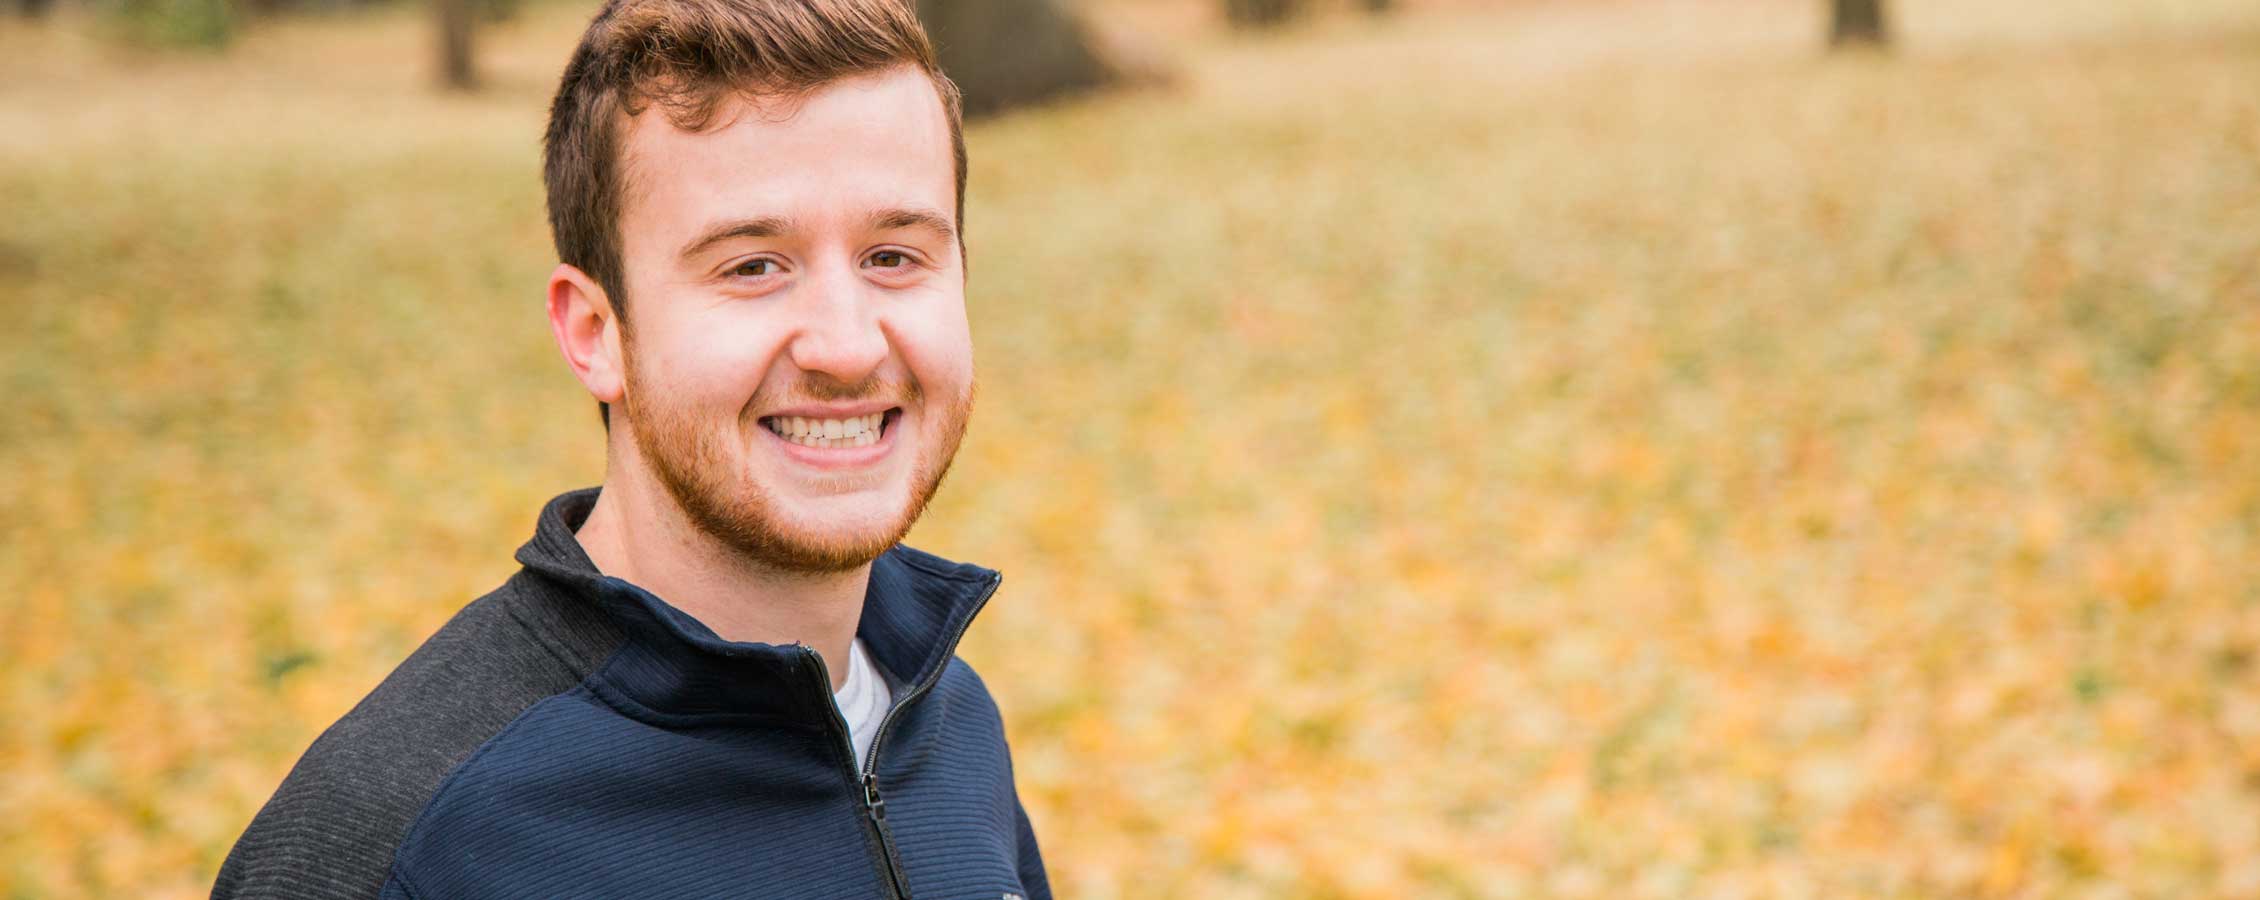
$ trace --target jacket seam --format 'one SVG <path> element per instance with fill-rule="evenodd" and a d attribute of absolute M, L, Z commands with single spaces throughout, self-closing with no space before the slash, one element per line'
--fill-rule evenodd
<path fill-rule="evenodd" d="M 505 609 L 511 618 L 531 635 L 547 654 L 565 667 L 568 672 L 576 672 L 584 663 L 572 657 L 555 637 L 545 630 L 528 621 L 516 604 L 505 604 Z M 580 675 L 584 680 L 593 672 L 602 668 L 601 664 Z M 517 588 L 512 595 L 524 599 L 525 588 Z M 616 642 L 612 652 L 616 652 L 625 641 Z"/>
<path fill-rule="evenodd" d="M 399 885 L 401 892 L 410 900 L 418 900 L 419 892 L 414 888 L 410 879 L 401 871 L 397 867 L 388 874 L 390 880 Z"/>
<path fill-rule="evenodd" d="M 541 707 L 584 690 L 587 682 L 586 678 L 572 688 L 549 695 L 529 705 L 506 725 L 488 738 L 446 773 L 411 823 L 395 850 L 387 876 L 400 882 L 405 890 L 410 887 L 401 855 L 415 841 L 421 828 L 449 791 L 461 781 L 461 777 L 485 755 L 530 718 Z"/>

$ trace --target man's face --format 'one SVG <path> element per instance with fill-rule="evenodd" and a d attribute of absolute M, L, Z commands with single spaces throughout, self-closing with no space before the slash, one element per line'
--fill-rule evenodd
<path fill-rule="evenodd" d="M 947 120 L 935 87 L 921 71 L 905 67 L 828 84 L 797 102 L 731 100 L 701 134 L 676 129 L 656 107 L 634 118 L 621 144 L 627 181 L 620 224 L 629 320 L 621 343 L 627 384 L 613 426 L 629 428 L 645 462 L 699 528 L 765 564 L 798 571 L 839 571 L 867 562 L 902 538 L 940 482 L 958 446 L 973 398 L 973 367 L 954 217 L 954 166 Z"/>

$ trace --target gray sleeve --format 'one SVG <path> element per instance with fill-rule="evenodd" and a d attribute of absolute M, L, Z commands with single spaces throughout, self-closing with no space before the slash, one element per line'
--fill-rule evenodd
<path fill-rule="evenodd" d="M 569 609 L 570 602 L 514 581 L 465 607 L 308 748 L 228 854 L 213 888 L 212 898 L 377 898 L 388 875 L 394 851 L 447 772 L 532 704 L 573 687 L 616 645 L 618 638 L 590 615 Z"/>

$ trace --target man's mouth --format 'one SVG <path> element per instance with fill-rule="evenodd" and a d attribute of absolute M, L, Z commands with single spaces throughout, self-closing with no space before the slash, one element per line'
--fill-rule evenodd
<path fill-rule="evenodd" d="M 760 419 L 763 425 L 788 442 L 812 448 L 850 448 L 871 446 L 879 440 L 900 414 L 900 407 L 861 416 L 831 419 L 791 416 L 771 416 Z"/>

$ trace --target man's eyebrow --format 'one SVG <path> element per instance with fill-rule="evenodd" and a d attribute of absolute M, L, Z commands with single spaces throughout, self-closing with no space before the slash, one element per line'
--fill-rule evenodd
<path fill-rule="evenodd" d="M 795 229 L 795 224 L 790 218 L 777 216 L 766 216 L 754 218 L 729 220 L 716 223 L 683 247 L 678 257 L 688 261 L 717 243 L 736 238 L 766 238 L 778 236 Z"/>
<path fill-rule="evenodd" d="M 928 230 L 946 241 L 954 241 L 956 237 L 955 227 L 948 217 L 936 211 L 920 208 L 896 208 L 877 211 L 869 219 L 872 230 L 880 231 L 913 228 Z"/>

